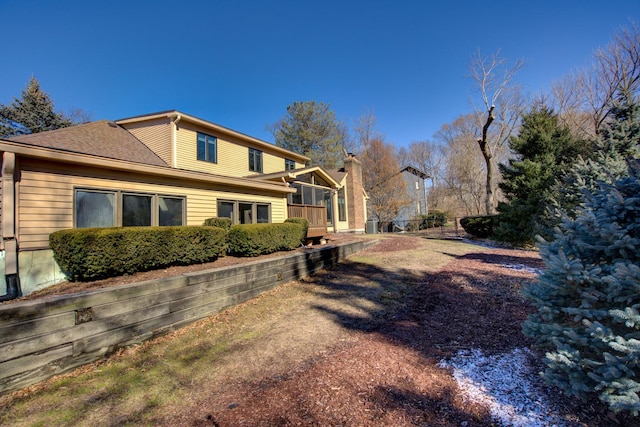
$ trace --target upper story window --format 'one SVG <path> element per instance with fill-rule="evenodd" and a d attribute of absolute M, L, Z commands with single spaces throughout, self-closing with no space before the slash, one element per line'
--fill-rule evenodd
<path fill-rule="evenodd" d="M 286 171 L 290 170 L 294 170 L 296 168 L 295 161 L 290 159 L 285 159 L 285 169 Z"/>
<path fill-rule="evenodd" d="M 258 172 L 262 173 L 263 171 L 262 155 L 262 151 L 251 148 L 249 148 L 249 170 L 253 172 Z"/>
<path fill-rule="evenodd" d="M 217 138 L 206 134 L 198 133 L 197 136 L 197 159 L 199 160 L 217 163 Z"/>

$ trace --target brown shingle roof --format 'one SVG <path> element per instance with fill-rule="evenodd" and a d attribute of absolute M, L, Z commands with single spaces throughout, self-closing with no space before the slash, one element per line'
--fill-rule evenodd
<path fill-rule="evenodd" d="M 344 168 L 339 168 L 341 169 L 327 170 L 327 172 L 336 182 L 341 183 L 344 178 L 347 174 L 344 170 Z"/>
<path fill-rule="evenodd" d="M 107 158 L 158 166 L 168 166 L 163 160 L 139 140 L 121 126 L 106 120 L 103 120 L 71 127 L 33 134 L 9 137 L 5 139 L 30 145 Z"/>

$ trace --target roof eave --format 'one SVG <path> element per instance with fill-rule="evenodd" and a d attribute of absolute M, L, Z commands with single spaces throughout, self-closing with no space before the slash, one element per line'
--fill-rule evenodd
<path fill-rule="evenodd" d="M 22 144 L 4 140 L 0 140 L 0 152 L 10 152 L 27 157 L 64 163 L 83 165 L 105 169 L 129 172 L 133 171 L 143 174 L 213 183 L 239 188 L 246 188 L 285 193 L 294 193 L 296 190 L 279 183 L 262 182 L 245 178 L 230 177 L 199 172 L 195 172 L 172 168 L 118 160 L 83 154 L 78 154 L 40 147 L 32 146 L 26 146 Z"/>

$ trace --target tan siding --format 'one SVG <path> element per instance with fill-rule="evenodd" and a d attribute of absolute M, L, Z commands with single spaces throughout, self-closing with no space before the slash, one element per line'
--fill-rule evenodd
<path fill-rule="evenodd" d="M 216 135 L 204 129 L 190 129 L 183 126 L 177 133 L 177 142 L 176 167 L 181 169 L 205 172 L 221 175 L 237 177 L 248 176 L 255 173 L 249 171 L 248 158 L 248 150 L 251 145 L 238 141 L 232 141 Z M 217 163 L 202 161 L 197 160 L 197 135 L 198 131 L 217 137 Z M 260 147 L 263 152 L 263 173 L 272 173 L 284 170 L 284 157 L 277 153 L 272 153 Z M 297 167 L 304 167 L 303 163 L 296 163 Z"/>
<path fill-rule="evenodd" d="M 18 206 L 18 233 L 21 249 L 26 250 L 48 247 L 48 235 L 54 231 L 73 227 L 73 188 L 83 188 L 182 196 L 186 197 L 186 225 L 202 225 L 205 219 L 217 215 L 217 199 L 271 203 L 272 222 L 282 222 L 286 217 L 286 198 L 281 196 L 241 194 L 221 188 L 193 188 L 184 183 L 174 181 L 170 184 L 164 184 L 145 182 L 133 175 L 113 172 L 111 176 L 100 176 L 100 171 L 78 168 L 58 168 L 52 164 L 42 164 L 24 159 L 21 163 L 22 167 Z"/>
<path fill-rule="evenodd" d="M 272 155 L 273 154 L 263 153 L 263 172 L 264 174 L 279 172 L 285 170 L 285 162 L 284 158 Z"/>
<path fill-rule="evenodd" d="M 138 123 L 126 124 L 122 127 L 126 129 L 153 151 L 164 161 L 169 165 L 172 165 L 171 128 L 171 122 L 166 118 Z"/>

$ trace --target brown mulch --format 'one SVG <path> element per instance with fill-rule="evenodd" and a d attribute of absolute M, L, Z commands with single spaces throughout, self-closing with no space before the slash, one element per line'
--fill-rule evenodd
<path fill-rule="evenodd" d="M 173 417 L 157 421 L 161 425 L 227 426 L 496 426 L 487 408 L 464 399 L 449 371 L 438 367 L 439 361 L 453 356 L 458 350 L 477 348 L 488 354 L 498 354 L 519 347 L 531 347 L 532 342 L 521 333 L 521 323 L 532 310 L 523 300 L 518 290 L 522 282 L 534 279 L 533 273 L 505 269 L 504 264 L 524 263 L 530 267 L 541 268 L 542 263 L 537 254 L 529 251 L 502 249 L 480 249 L 478 253 L 461 257 L 436 273 L 412 279 L 420 281 L 403 312 L 395 313 L 372 327 L 353 331 L 354 339 L 345 344 L 340 344 L 302 365 L 294 367 L 285 375 L 241 381 L 222 391 L 202 391 L 195 402 Z M 597 426 L 630 425 L 630 419 L 616 418 L 597 402 L 583 402 L 566 399 L 553 391 L 554 395 L 573 426 Z M 419 238 L 390 238 L 362 251 L 386 253 L 413 249 L 419 246 Z M 349 275 L 351 267 L 346 263 L 331 272 L 335 275 Z M 354 326 L 345 321 L 346 328 Z"/>

